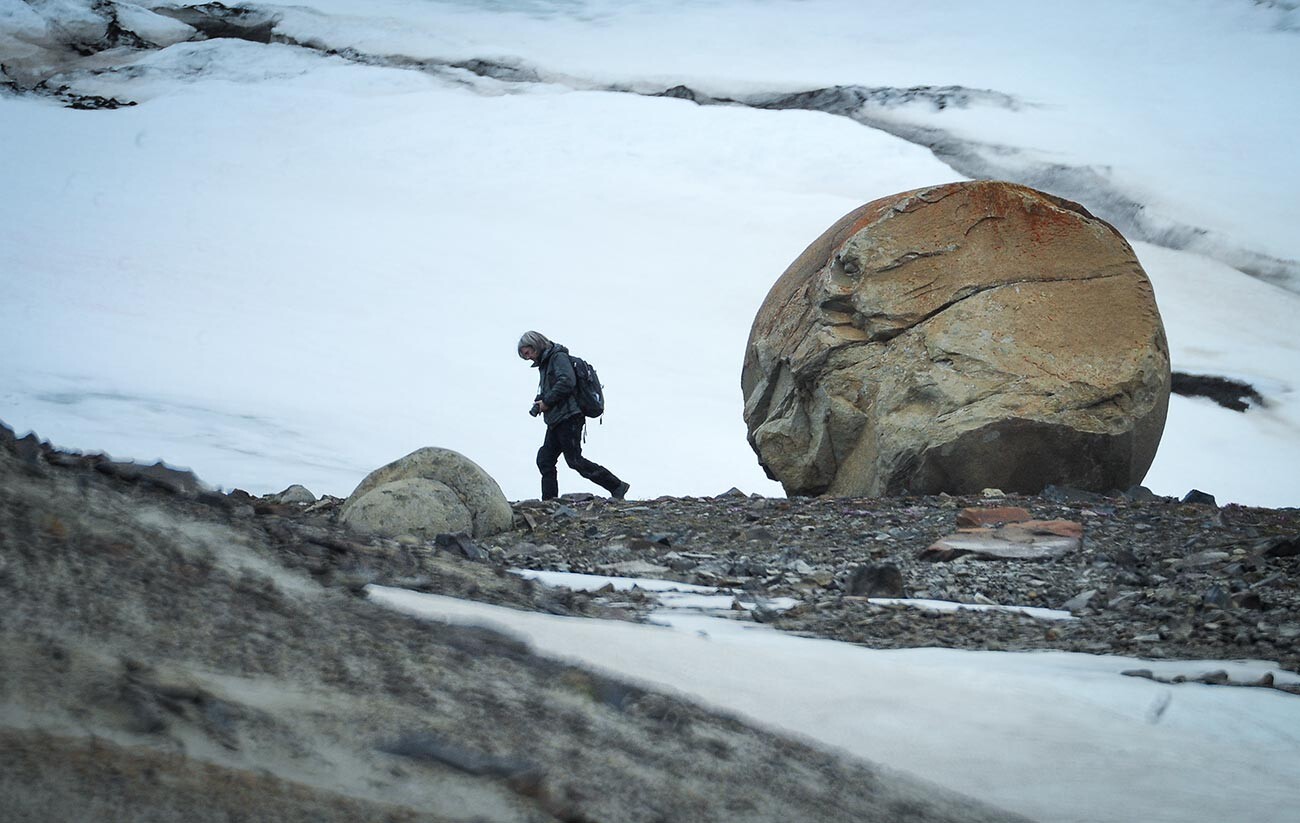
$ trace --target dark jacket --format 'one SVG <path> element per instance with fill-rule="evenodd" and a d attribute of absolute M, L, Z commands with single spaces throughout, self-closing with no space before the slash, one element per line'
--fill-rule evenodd
<path fill-rule="evenodd" d="M 544 421 L 548 426 L 552 426 L 582 412 L 575 395 L 576 377 L 567 347 L 553 343 L 543 354 L 535 365 L 540 371 L 539 391 L 536 399 L 544 401 L 549 409 L 544 414 Z"/>

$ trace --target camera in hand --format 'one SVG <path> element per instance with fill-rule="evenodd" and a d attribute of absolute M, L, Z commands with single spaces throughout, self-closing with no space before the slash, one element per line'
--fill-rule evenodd
<path fill-rule="evenodd" d="M 534 416 L 535 417 L 541 414 L 541 410 L 536 403 L 530 408 L 529 412 L 530 416 Z"/>

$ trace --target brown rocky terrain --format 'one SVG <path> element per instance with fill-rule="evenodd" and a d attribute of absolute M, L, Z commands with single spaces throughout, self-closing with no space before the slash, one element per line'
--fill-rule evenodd
<path fill-rule="evenodd" d="M 298 503 L 206 489 L 187 473 L 59 452 L 0 428 L 0 761 L 0 797 L 11 819 L 228 819 L 230 814 L 290 820 L 1006 820 L 1014 818 L 932 787 L 765 732 L 678 700 L 536 656 L 519 642 L 489 631 L 420 622 L 366 602 L 365 585 L 379 583 L 553 613 L 643 620 L 656 606 L 645 592 L 572 592 L 527 582 L 509 570 L 524 568 L 666 578 L 730 589 L 757 608 L 733 610 L 734 619 L 763 621 L 783 630 L 877 647 L 930 646 L 975 649 L 1061 649 L 1151 658 L 1266 659 L 1300 672 L 1300 513 L 1053 490 L 1042 496 L 772 499 L 730 492 L 715 497 L 614 501 L 582 495 L 514 503 L 515 529 L 487 539 L 366 538 L 336 523 L 340 499 Z M 1083 544 L 1059 556 L 1037 560 L 920 559 L 924 549 L 955 530 L 962 509 L 1020 506 L 1037 519 L 1079 522 Z M 900 596 L 1071 609 L 1077 620 L 1048 621 L 1009 611 L 939 611 L 873 602 L 875 596 Z M 784 612 L 769 607 L 778 596 L 799 601 Z"/>

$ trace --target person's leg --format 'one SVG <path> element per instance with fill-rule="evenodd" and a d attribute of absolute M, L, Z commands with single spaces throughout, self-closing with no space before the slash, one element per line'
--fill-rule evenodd
<path fill-rule="evenodd" d="M 548 426 L 544 441 L 537 454 L 536 462 L 541 475 L 541 492 L 543 500 L 549 500 L 558 497 L 557 463 L 562 450 L 562 446 L 557 426 Z"/>
<path fill-rule="evenodd" d="M 606 468 L 584 457 L 581 452 L 581 436 L 585 421 L 583 417 L 576 415 L 558 424 L 555 428 L 559 431 L 561 448 L 567 465 L 576 471 L 583 477 L 597 484 L 611 493 L 615 493 L 624 485 L 621 480 Z"/>

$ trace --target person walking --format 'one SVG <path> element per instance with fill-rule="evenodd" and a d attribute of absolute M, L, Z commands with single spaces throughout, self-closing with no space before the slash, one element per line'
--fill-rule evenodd
<path fill-rule="evenodd" d="M 558 498 L 557 462 L 562 453 L 568 466 L 585 478 L 604 488 L 616 499 L 624 499 L 630 486 L 604 467 L 584 457 L 581 448 L 585 417 L 574 394 L 577 383 L 575 371 L 566 347 L 552 342 L 538 331 L 527 331 L 520 337 L 517 347 L 517 354 L 539 369 L 539 390 L 529 414 L 535 416 L 541 415 L 547 427 L 544 441 L 537 454 L 536 462 L 541 475 L 542 500 Z"/>

